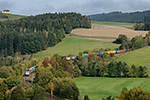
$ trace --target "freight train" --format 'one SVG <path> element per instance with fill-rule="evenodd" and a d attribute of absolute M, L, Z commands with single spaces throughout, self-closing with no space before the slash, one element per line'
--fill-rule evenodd
<path fill-rule="evenodd" d="M 94 53 L 98 56 L 103 54 L 104 53 L 110 54 L 113 53 L 114 54 L 128 52 L 132 50 L 133 49 L 123 49 L 125 50 L 120 50 L 108 51 L 100 52 L 96 52 Z M 69 60 L 67 61 L 77 59 L 79 58 L 79 55 L 75 55 L 77 56 L 66 57 L 66 60 Z M 82 57 L 87 57 L 92 55 L 92 53 L 87 53 L 89 54 L 83 54 Z"/>
<path fill-rule="evenodd" d="M 26 71 L 25 75 L 28 76 L 35 71 L 35 69 L 39 66 L 37 65 L 35 66 L 34 66 L 30 68 Z"/>

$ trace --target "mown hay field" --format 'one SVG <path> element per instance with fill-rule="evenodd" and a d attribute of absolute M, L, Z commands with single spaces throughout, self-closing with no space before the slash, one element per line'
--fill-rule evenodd
<path fill-rule="evenodd" d="M 65 56 L 69 54 L 78 55 L 78 54 L 81 50 L 83 52 L 85 50 L 92 50 L 97 48 L 99 49 L 103 48 L 104 49 L 109 48 L 113 50 L 114 50 L 114 49 L 119 47 L 119 44 L 115 44 L 111 42 L 108 42 L 96 40 L 88 39 L 78 38 L 70 37 L 66 37 L 62 42 L 53 47 L 49 47 L 47 50 L 39 52 L 33 55 L 37 56 L 35 57 L 49 56 L 53 55 L 57 53 L 61 55 Z"/>
<path fill-rule="evenodd" d="M 129 27 L 133 26 L 132 25 L 131 23 L 127 24 L 129 23 L 125 24 L 127 23 L 120 23 L 122 24 L 110 22 L 106 24 L 103 22 L 104 23 L 100 22 L 102 23 L 98 22 L 94 22 L 93 24 L 92 22 L 92 28 L 90 29 L 76 29 L 72 30 L 71 34 L 79 35 L 84 36 L 90 36 L 105 37 L 110 37 L 117 38 L 120 34 L 124 34 L 125 35 L 129 38 L 133 38 L 135 36 L 140 35 L 145 36 L 146 33 L 148 33 L 148 31 L 135 31 L 131 29 L 129 29 Z M 127 26 L 128 28 L 126 28 Z M 98 24 L 95 24 L 96 23 Z"/>
<path fill-rule="evenodd" d="M 90 100 L 103 100 L 100 98 L 105 97 L 107 97 L 111 95 L 112 96 L 116 98 L 120 95 L 123 88 L 126 87 L 129 89 L 132 89 L 134 87 L 139 87 L 139 86 L 143 88 L 144 91 L 146 91 L 150 92 L 150 79 L 148 78 L 111 78 L 95 77 L 81 77 L 77 79 L 76 78 L 76 83 L 78 88 L 79 88 L 80 93 L 80 97 L 82 94 L 82 90 L 84 91 L 84 95 L 88 94 L 87 95 L 89 96 Z"/>

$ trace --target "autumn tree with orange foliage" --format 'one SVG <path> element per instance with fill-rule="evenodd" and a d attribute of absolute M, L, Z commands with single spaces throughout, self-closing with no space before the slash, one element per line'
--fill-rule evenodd
<path fill-rule="evenodd" d="M 42 63 L 44 67 L 44 68 L 48 67 L 48 63 L 49 63 L 51 62 L 47 59 L 49 58 L 45 58 L 43 62 Z"/>
<path fill-rule="evenodd" d="M 75 73 L 70 67 L 67 60 L 66 59 L 62 59 L 63 70 L 68 72 L 70 75 L 71 77 L 72 73 L 74 77 Z"/>

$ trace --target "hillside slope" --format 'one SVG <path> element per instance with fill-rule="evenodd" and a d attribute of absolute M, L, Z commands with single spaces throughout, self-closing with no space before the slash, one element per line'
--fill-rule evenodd
<path fill-rule="evenodd" d="M 124 13 L 117 11 L 118 12 L 114 12 L 99 14 L 92 15 L 86 16 L 89 18 L 93 21 L 101 21 L 116 22 L 126 22 L 135 23 L 142 22 L 143 21 L 143 17 L 149 15 L 150 15 L 150 10 L 146 10 L 148 11 L 138 12 L 140 11 L 128 13 Z"/>
<path fill-rule="evenodd" d="M 125 53 L 123 54 L 114 61 L 120 61 L 125 62 L 131 65 L 134 64 L 138 66 L 146 66 L 150 68 L 149 57 L 150 59 L 150 54 L 149 49 L 150 51 L 150 46 L 146 47 L 145 47 L 134 51 Z"/>

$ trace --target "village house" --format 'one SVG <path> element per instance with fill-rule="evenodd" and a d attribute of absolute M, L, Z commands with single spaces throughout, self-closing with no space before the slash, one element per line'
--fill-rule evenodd
<path fill-rule="evenodd" d="M 5 13 L 9 14 L 10 12 L 10 10 L 3 10 L 3 13 Z"/>

